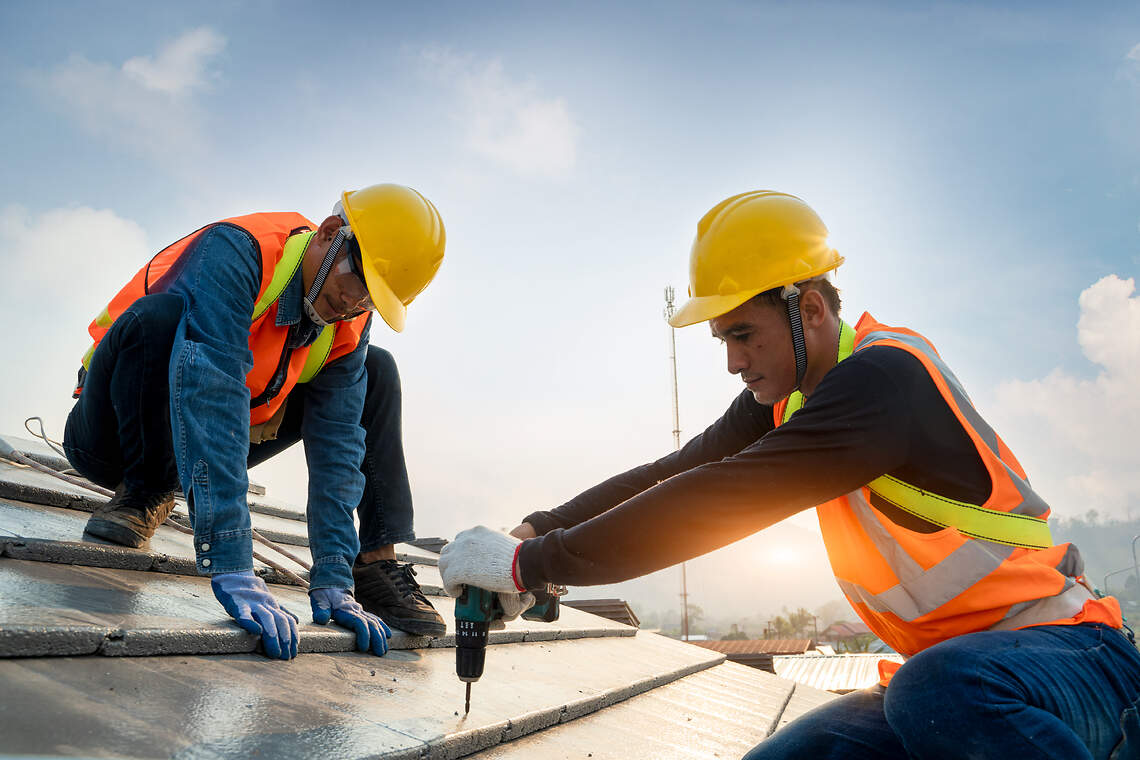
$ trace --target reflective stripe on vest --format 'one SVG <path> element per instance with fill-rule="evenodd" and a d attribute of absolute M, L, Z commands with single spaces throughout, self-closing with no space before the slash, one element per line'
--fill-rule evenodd
<path fill-rule="evenodd" d="M 843 361 L 856 351 L 884 341 L 897 341 L 921 352 L 933 364 L 948 388 L 959 410 L 993 453 L 1021 495 L 1022 502 L 1009 511 L 998 511 L 941 496 L 886 475 L 876 478 L 867 486 L 878 498 L 926 521 L 942 527 L 953 527 L 963 534 L 974 538 L 1009 546 L 1040 549 L 1050 547 L 1053 543 L 1047 521 L 1048 507 L 1018 474 L 1002 460 L 997 435 L 976 411 L 958 380 L 927 342 L 915 336 L 892 332 L 870 332 L 855 342 L 856 331 L 841 320 L 837 361 Z M 803 395 L 797 390 L 786 399 L 781 422 L 786 422 L 804 403 Z"/>
<path fill-rule="evenodd" d="M 199 229 L 156 253 L 114 297 L 87 329 L 95 343 L 83 358 L 83 367 L 88 368 L 95 348 L 104 337 L 115 320 L 139 298 L 149 294 L 155 284 L 161 282 L 182 255 L 215 226 L 226 225 L 240 229 L 250 237 L 260 260 L 260 283 L 251 318 L 248 347 L 254 362 L 244 379 L 251 398 L 250 424 L 261 424 L 272 418 L 297 382 L 310 382 L 325 365 L 355 350 L 369 322 L 368 314 L 340 321 L 323 329 L 312 344 L 294 349 L 286 345 L 291 326 L 275 324 L 279 298 L 302 264 L 305 248 L 312 235 L 303 234 L 316 226 L 301 215 L 287 212 L 272 212 L 235 217 Z"/>
<path fill-rule="evenodd" d="M 256 321 L 276 302 L 301 265 L 306 248 L 315 232 L 308 232 L 292 236 L 286 241 L 282 257 L 275 267 L 269 286 L 255 305 L 251 320 Z M 332 349 L 335 332 L 335 324 L 325 326 L 315 341 L 310 345 L 305 364 L 297 380 L 298 384 L 307 383 L 318 374 L 326 362 Z"/>

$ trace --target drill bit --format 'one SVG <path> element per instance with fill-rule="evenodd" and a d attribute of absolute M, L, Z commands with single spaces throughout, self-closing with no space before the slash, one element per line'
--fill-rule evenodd
<path fill-rule="evenodd" d="M 471 686 L 471 682 L 467 682 L 466 685 L 465 708 L 464 715 L 466 716 L 470 711 Z"/>

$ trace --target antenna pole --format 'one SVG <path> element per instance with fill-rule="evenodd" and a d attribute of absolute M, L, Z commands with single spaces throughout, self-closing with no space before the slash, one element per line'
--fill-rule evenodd
<path fill-rule="evenodd" d="M 678 391 L 675 337 L 675 328 L 669 326 L 671 379 L 672 387 L 672 413 L 674 449 L 680 450 L 680 437 Z M 681 566 L 682 634 L 682 640 L 689 641 L 687 577 L 686 564 L 682 562 Z M 675 314 L 674 300 L 674 290 L 672 286 L 666 286 L 664 292 L 665 304 L 664 315 L 667 322 Z"/>

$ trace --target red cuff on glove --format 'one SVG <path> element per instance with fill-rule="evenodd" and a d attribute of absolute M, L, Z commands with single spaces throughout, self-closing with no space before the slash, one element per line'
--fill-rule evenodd
<path fill-rule="evenodd" d="M 511 569 L 512 580 L 517 590 L 521 593 L 526 592 L 527 589 L 521 584 L 519 574 L 517 569 L 518 565 L 519 554 L 522 545 L 521 541 L 515 548 Z"/>

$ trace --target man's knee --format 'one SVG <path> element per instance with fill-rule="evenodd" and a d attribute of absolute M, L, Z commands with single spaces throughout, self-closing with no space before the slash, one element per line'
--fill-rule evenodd
<path fill-rule="evenodd" d="M 992 698 L 992 689 L 982 687 L 983 680 L 993 687 L 992 679 L 984 679 L 981 671 L 988 666 L 987 647 L 975 638 L 980 634 L 970 634 L 947 640 L 913 656 L 895 673 L 885 693 L 884 712 L 888 723 L 906 748 L 913 752 L 922 747 L 955 746 L 954 742 L 963 740 L 959 734 L 962 724 L 976 718 L 979 710 L 986 710 L 987 695 Z"/>
<path fill-rule="evenodd" d="M 367 351 L 365 365 L 369 392 L 377 391 L 383 393 L 400 393 L 400 382 L 398 370 L 395 360 L 391 353 L 384 349 L 370 344 Z"/>
<path fill-rule="evenodd" d="M 150 342 L 172 344 L 177 329 L 182 319 L 185 307 L 185 300 L 179 295 L 159 293 L 145 296 L 135 301 L 123 314 L 132 314 L 136 318 L 131 321 L 137 329 L 141 330 L 141 337 Z"/>

